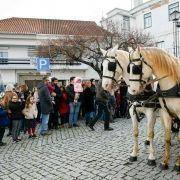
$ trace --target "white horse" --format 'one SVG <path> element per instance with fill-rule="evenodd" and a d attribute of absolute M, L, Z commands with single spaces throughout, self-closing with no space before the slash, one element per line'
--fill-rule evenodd
<path fill-rule="evenodd" d="M 136 51 L 132 52 L 130 59 L 131 59 L 130 66 L 130 83 L 129 92 L 134 95 L 138 94 L 143 90 L 144 86 L 147 82 L 148 78 L 154 74 L 157 79 L 159 83 L 160 88 L 159 93 L 159 99 L 162 109 L 162 116 L 165 128 L 165 150 L 163 160 L 161 164 L 161 169 L 167 169 L 170 156 L 171 129 L 172 119 L 175 117 L 180 119 L 180 59 L 177 59 L 161 49 L 157 48 L 138 48 Z M 180 150 L 178 156 L 175 166 L 176 170 L 180 171 Z M 134 74 L 134 70 L 138 67 L 142 70 L 140 74 Z"/>
<path fill-rule="evenodd" d="M 101 49 L 102 54 L 105 58 L 103 61 L 103 68 L 102 87 L 106 90 L 108 90 L 112 88 L 114 82 L 118 83 L 119 81 L 122 76 L 128 86 L 129 82 L 129 75 L 127 71 L 127 69 L 129 62 L 129 53 L 125 51 L 121 50 L 117 50 L 117 46 L 110 50 L 106 51 Z M 149 142 L 150 146 L 150 153 L 148 159 L 148 164 L 150 165 L 154 165 L 156 164 L 155 159 L 155 152 L 153 144 L 154 132 L 154 127 L 156 120 L 156 113 L 153 111 L 156 109 L 152 108 L 140 107 L 136 107 L 137 112 L 139 113 L 143 113 L 146 115 L 147 119 L 147 138 L 146 142 Z M 130 161 L 136 161 L 139 149 L 138 142 L 139 129 L 138 127 L 139 123 L 136 115 L 134 112 L 135 104 L 133 103 L 129 110 L 132 121 L 133 127 L 134 144 L 132 152 L 130 156 Z"/>

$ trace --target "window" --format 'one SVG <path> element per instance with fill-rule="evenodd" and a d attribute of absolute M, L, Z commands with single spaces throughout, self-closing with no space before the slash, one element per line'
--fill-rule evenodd
<path fill-rule="evenodd" d="M 163 49 L 165 49 L 165 42 L 163 41 L 159 41 L 161 42 L 156 42 L 156 47 Z"/>
<path fill-rule="evenodd" d="M 130 18 L 126 16 L 123 16 L 123 29 L 128 30 L 130 29 Z"/>
<path fill-rule="evenodd" d="M 8 59 L 8 52 L 0 52 L 0 64 L 2 64 L 7 63 Z"/>
<path fill-rule="evenodd" d="M 151 13 L 146 13 L 148 14 L 144 14 L 144 28 L 148 28 L 152 26 L 152 20 Z"/>
<path fill-rule="evenodd" d="M 174 12 L 175 11 L 179 11 L 179 2 L 175 2 L 177 3 L 170 4 L 168 8 L 169 12 L 169 21 L 170 19 L 170 14 Z"/>

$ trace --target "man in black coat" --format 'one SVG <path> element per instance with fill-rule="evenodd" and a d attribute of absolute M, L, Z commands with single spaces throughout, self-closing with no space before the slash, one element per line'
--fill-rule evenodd
<path fill-rule="evenodd" d="M 94 130 L 94 126 L 98 119 L 103 115 L 104 117 L 104 130 L 106 131 L 110 131 L 114 129 L 110 127 L 109 128 L 110 116 L 110 111 L 108 107 L 109 95 L 109 93 L 105 90 L 102 88 L 102 82 L 103 81 L 99 80 L 97 91 L 96 98 L 96 103 L 98 107 L 98 111 L 94 119 L 89 123 L 89 128 L 90 126 L 91 130 Z"/>
<path fill-rule="evenodd" d="M 50 93 L 47 86 L 49 82 L 49 79 L 46 77 L 44 77 L 43 80 L 43 82 L 39 83 L 37 87 L 38 88 L 38 92 L 40 104 L 41 110 L 41 116 L 40 120 L 41 118 L 40 133 L 42 135 L 48 135 L 49 133 L 47 132 L 48 128 L 49 116 L 53 109 L 52 101 L 51 98 Z"/>
<path fill-rule="evenodd" d="M 57 84 L 58 84 L 58 79 L 54 77 L 51 80 L 51 84 L 54 88 L 54 90 L 51 94 L 52 97 L 53 95 L 54 100 L 53 107 L 53 111 L 50 116 L 49 124 L 49 128 L 52 129 L 58 129 L 58 123 L 59 125 L 58 121 L 59 115 L 58 115 L 60 100 L 60 98 L 62 94 L 60 88 Z"/>

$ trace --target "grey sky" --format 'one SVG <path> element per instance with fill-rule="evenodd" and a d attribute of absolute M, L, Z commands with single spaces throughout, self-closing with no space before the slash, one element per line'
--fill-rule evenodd
<path fill-rule="evenodd" d="M 96 21 L 97 23 L 101 20 L 102 16 L 105 16 L 107 12 L 117 7 L 118 8 L 129 10 L 131 7 L 131 0 L 0 0 L 1 4 L 0 5 L 0 19 L 12 17 L 23 17 L 44 18 L 64 19 L 85 20 L 89 20 Z"/>

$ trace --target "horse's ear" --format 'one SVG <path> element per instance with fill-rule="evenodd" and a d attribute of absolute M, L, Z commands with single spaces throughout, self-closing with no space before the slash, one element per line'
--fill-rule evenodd
<path fill-rule="evenodd" d="M 112 48 L 111 53 L 116 54 L 114 53 L 118 50 L 119 46 L 118 44 Z"/>
<path fill-rule="evenodd" d="M 106 50 L 100 48 L 100 50 L 104 57 L 105 55 L 106 57 L 107 51 Z"/>

